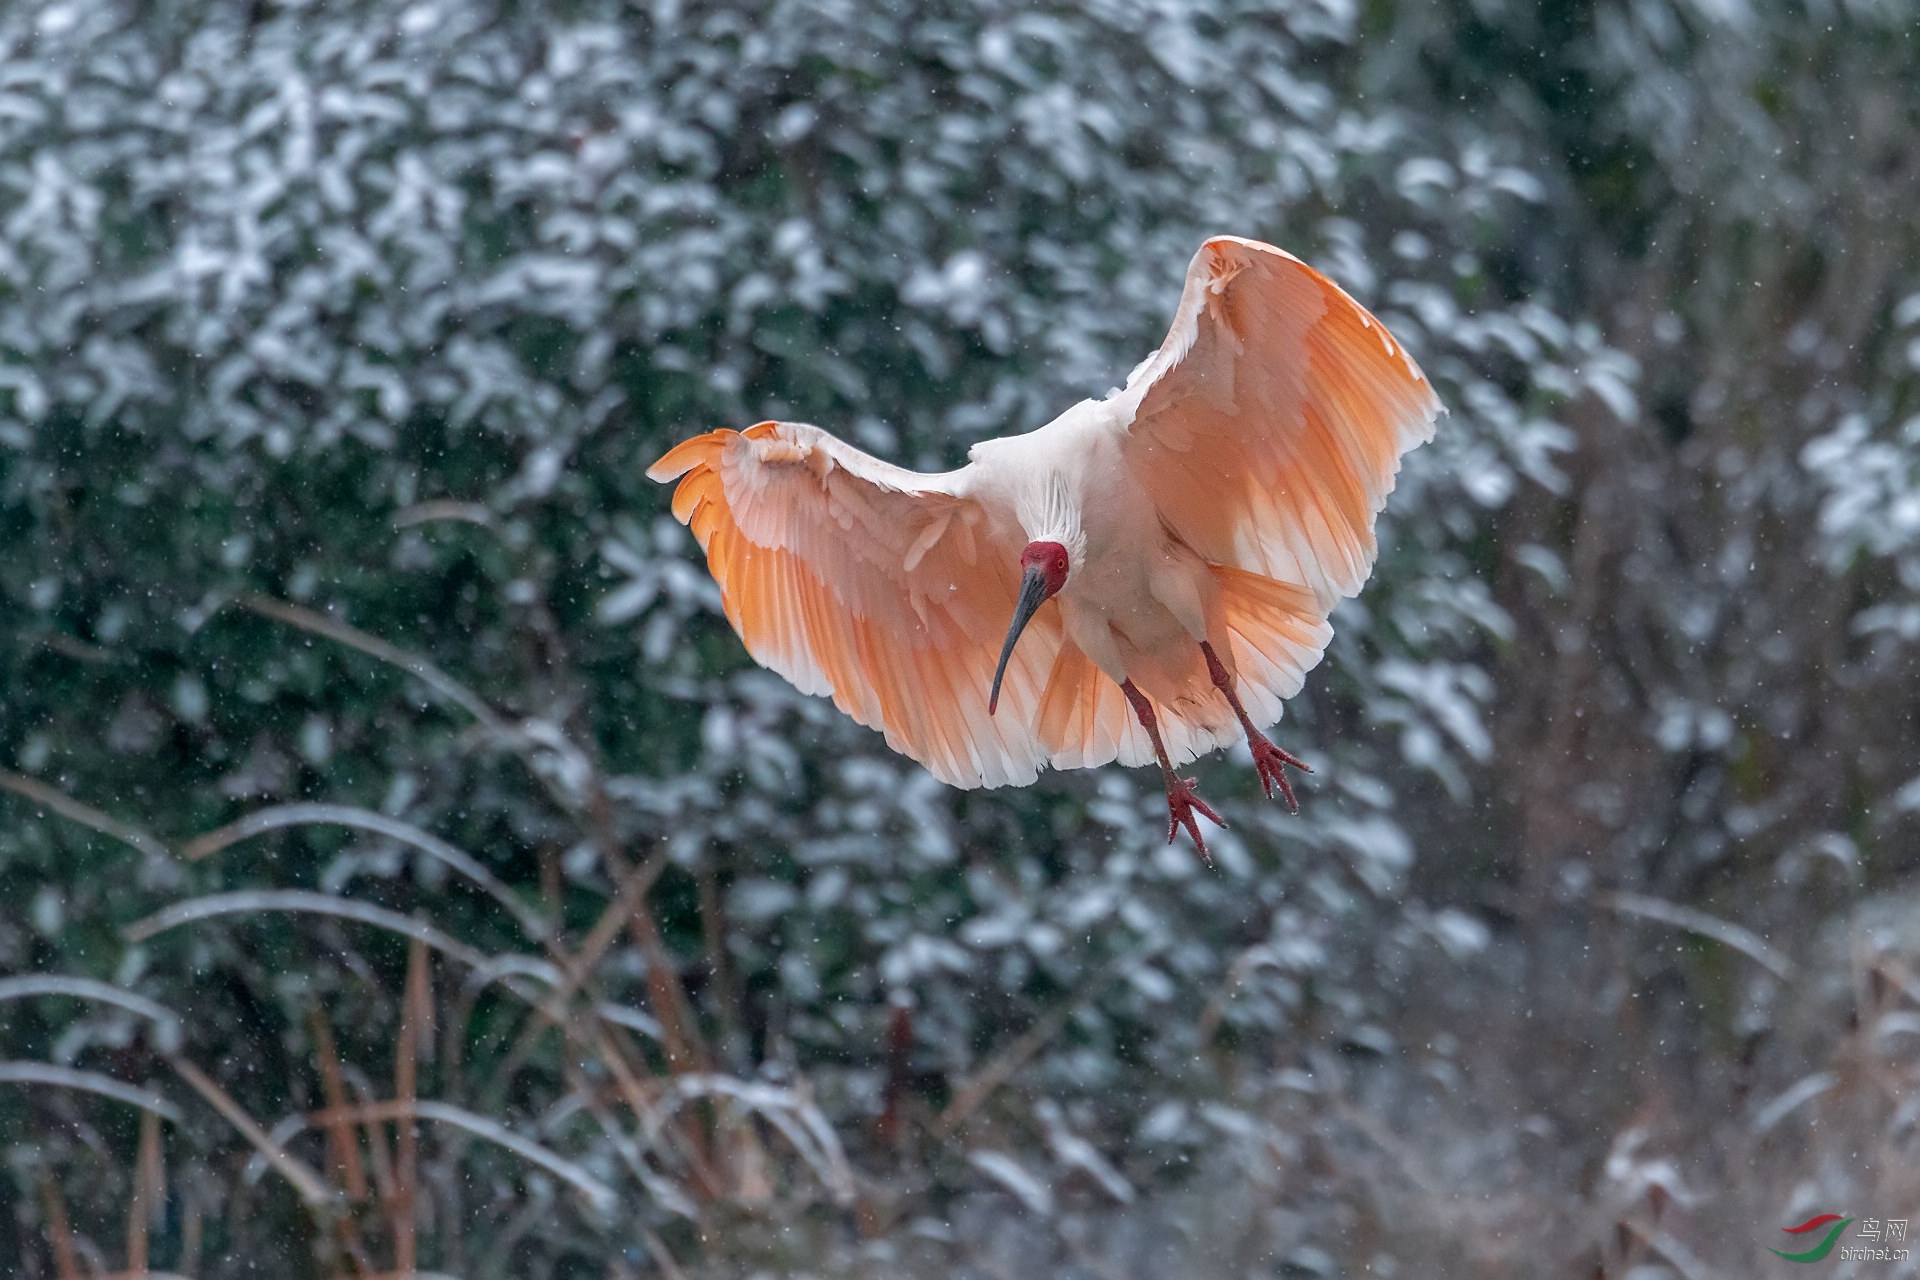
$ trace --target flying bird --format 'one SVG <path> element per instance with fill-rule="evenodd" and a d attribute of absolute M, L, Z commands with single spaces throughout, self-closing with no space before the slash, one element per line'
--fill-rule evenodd
<path fill-rule="evenodd" d="M 962 788 L 1031 784 L 1040 770 L 1157 763 L 1166 787 L 1170 843 L 1183 826 L 1206 857 L 1196 812 L 1225 825 L 1176 767 L 1244 735 L 1264 789 L 1299 810 L 1285 767 L 1307 766 L 1264 736 L 1329 644 L 1332 607 L 1361 590 L 1376 555 L 1374 525 L 1406 451 L 1431 438 L 1441 403 L 1411 355 L 1359 303 L 1297 258 L 1259 241 L 1219 235 L 1195 253 L 1168 338 L 1106 399 L 1083 401 L 1033 432 L 975 443 L 961 469 L 926 475 L 880 461 L 812 425 L 772 421 L 699 435 L 675 446 L 647 471 L 655 481 L 678 481 L 671 510 L 696 536 L 721 591 L 725 613 L 753 658 L 810 694 L 821 694 L 946 783 Z"/>

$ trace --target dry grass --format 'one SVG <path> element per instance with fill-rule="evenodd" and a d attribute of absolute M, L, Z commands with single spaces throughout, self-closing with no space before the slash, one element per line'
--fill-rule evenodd
<path fill-rule="evenodd" d="M 664 938 L 652 896 L 669 861 L 663 848 L 629 849 L 592 750 L 550 724 L 516 724 L 432 665 L 317 614 L 252 599 L 246 607 L 397 664 L 472 719 L 482 740 L 520 756 L 600 857 L 610 891 L 588 928 L 566 931 L 551 890 L 538 910 L 467 852 L 395 818 L 342 805 L 278 805 L 178 845 L 180 858 L 200 862 L 289 826 L 344 825 L 411 848 L 466 880 L 510 921 L 518 946 L 486 952 L 421 916 L 309 890 L 255 889 L 188 898 L 129 928 L 133 940 L 274 912 L 405 939 L 405 975 L 374 1003 L 395 1013 L 390 1061 L 373 1061 L 365 1033 L 314 1002 L 300 1027 L 305 1053 L 288 1078 L 248 1095 L 318 1101 L 263 1120 L 188 1052 L 189 1020 L 111 984 L 47 976 L 7 979 L 0 998 L 55 994 L 117 1006 L 147 1023 L 143 1051 L 120 1056 L 126 1078 L 35 1063 L 0 1064 L 0 1080 L 94 1092 L 139 1109 L 138 1137 L 119 1155 L 125 1245 L 110 1249 L 76 1223 L 58 1177 L 44 1182 L 39 1213 L 45 1254 L 28 1262 L 28 1275 L 190 1276 L 221 1265 L 205 1243 L 254 1178 L 290 1188 L 304 1228 L 279 1261 L 327 1278 L 514 1274 L 527 1257 L 598 1256 L 610 1274 L 1075 1275 L 1391 1274 L 1429 1276 L 1711 1277 L 1750 1274 L 1780 1225 L 1825 1209 L 1896 1219 L 1919 1212 L 1920 912 L 1890 899 L 1846 922 L 1799 964 L 1750 932 L 1695 910 L 1621 894 L 1596 902 L 1582 927 L 1612 939 L 1607 956 L 1534 1001 L 1523 971 L 1549 965 L 1519 940 L 1498 946 L 1463 978 L 1472 1025 L 1410 988 L 1387 1029 L 1403 1048 L 1389 1054 L 1291 1047 L 1288 1062 L 1221 1059 L 1222 1093 L 1189 1120 L 1203 1138 L 1182 1165 L 1160 1168 L 1137 1198 L 1127 1180 L 1052 1132 L 1058 1162 L 1082 1172 L 1036 1193 L 994 1152 L 1034 1138 L 1006 1132 L 992 1105 L 1116 970 L 1100 970 L 931 1108 L 904 1081 L 912 1016 L 900 1009 L 889 1030 L 884 1108 L 860 1174 L 799 1073 L 777 1084 L 723 1073 L 708 1031 L 740 1023 L 723 980 L 697 1009 Z M 1773 996 L 1766 1052 L 1736 1071 L 1719 1054 L 1663 1055 L 1632 1001 L 1603 995 L 1636 955 L 1633 929 L 1680 929 L 1728 949 Z M 32 783 L 47 810 L 151 852 L 159 840 Z M 501 1183 L 483 1254 L 467 1248 L 468 1184 Z M 939 1171 L 971 1154 L 1001 1190 L 946 1197 Z M 725 974 L 717 887 L 700 882 L 704 964 Z M 494 1052 L 476 1053 L 482 997 L 504 1002 Z M 1232 985 L 1194 1015 L 1211 1043 Z M 199 1101 L 189 1113 L 163 1087 L 169 1075 Z M 218 1154 L 250 1148 L 244 1170 Z"/>

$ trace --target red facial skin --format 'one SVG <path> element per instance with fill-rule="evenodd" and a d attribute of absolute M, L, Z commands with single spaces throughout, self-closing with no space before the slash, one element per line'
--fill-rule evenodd
<path fill-rule="evenodd" d="M 1049 541 L 1036 541 L 1027 545 L 1019 559 L 1023 572 L 1029 568 L 1039 568 L 1045 582 L 1047 597 L 1051 597 L 1063 587 L 1069 572 L 1069 561 L 1067 549 L 1060 543 Z"/>
<path fill-rule="evenodd" d="M 1022 580 L 1018 604 L 1003 646 L 988 701 L 988 715 L 995 715 L 1002 680 L 1017 640 L 1039 606 L 1062 589 L 1069 572 L 1069 554 L 1062 544 L 1050 541 L 1035 541 L 1028 544 L 1021 556 Z"/>

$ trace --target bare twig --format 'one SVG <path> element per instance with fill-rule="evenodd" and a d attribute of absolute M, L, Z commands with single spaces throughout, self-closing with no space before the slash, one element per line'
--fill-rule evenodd
<path fill-rule="evenodd" d="M 1055 1007 L 1040 1018 L 1030 1029 L 1007 1046 L 959 1090 L 934 1122 L 932 1134 L 936 1141 L 943 1140 L 959 1128 L 988 1097 L 1011 1077 L 1064 1027 L 1078 1004 L 1070 1001 Z"/>
<path fill-rule="evenodd" d="M 638 1079 L 605 1020 L 588 1023 L 587 1038 L 600 1062 L 612 1077 L 617 1090 L 652 1141 L 664 1132 L 677 1138 L 696 1185 L 711 1198 L 717 1194 L 723 1182 L 708 1157 L 702 1134 L 694 1126 L 662 1127 L 659 1112 L 665 1089 Z M 594 1113 L 643 1183 L 666 1206 L 694 1218 L 699 1215 L 672 1188 L 662 1185 L 646 1166 L 637 1150 L 629 1150 L 623 1133 L 596 1107 Z"/>
<path fill-rule="evenodd" d="M 883 1091 L 882 1111 L 877 1123 L 877 1135 L 883 1144 L 893 1146 L 901 1135 L 901 1114 L 913 1037 L 913 1015 L 909 1005 L 894 1005 L 890 1015 L 887 1036 L 887 1063 Z"/>
<path fill-rule="evenodd" d="M 184 1208 L 181 1230 L 181 1242 L 176 1265 L 189 1274 L 198 1268 L 203 1234 L 203 1219 L 199 1199 L 188 1195 Z"/>
<path fill-rule="evenodd" d="M 1209 997 L 1196 1026 L 1196 1040 L 1203 1046 L 1210 1046 L 1224 1018 L 1227 1004 L 1252 972 L 1263 964 L 1273 964 L 1272 949 L 1267 943 L 1259 943 L 1247 948 L 1236 958 L 1219 986 Z"/>
<path fill-rule="evenodd" d="M 1598 894 L 1596 900 L 1599 904 L 1622 914 L 1643 918 L 1678 927 L 1722 943 L 1740 952 L 1785 981 L 1793 981 L 1794 967 L 1788 958 L 1752 931 L 1699 910 L 1645 895 L 1623 892 Z"/>
<path fill-rule="evenodd" d="M 396 528 L 405 528 L 424 523 L 449 520 L 468 523 L 491 529 L 495 524 L 492 510 L 482 503 L 448 499 L 421 501 L 394 514 L 393 523 Z"/>
<path fill-rule="evenodd" d="M 55 788 L 33 778 L 0 769 L 0 789 L 12 792 L 53 812 L 121 842 L 150 857 L 170 857 L 170 851 L 164 843 L 141 828 L 121 821 L 77 801 Z"/>
<path fill-rule="evenodd" d="M 56 995 L 95 1001 L 119 1007 L 149 1020 L 154 1026 L 157 1045 L 164 1052 L 177 1051 L 181 1035 L 181 1020 L 177 1014 L 152 1000 L 116 986 L 95 980 L 51 974 L 30 974 L 0 979 L 0 1002 L 38 996 Z"/>
<path fill-rule="evenodd" d="M 437 693 L 466 711 L 491 732 L 504 732 L 506 727 L 502 718 L 486 701 L 457 681 L 428 659 L 410 653 L 372 635 L 308 609 L 254 593 L 244 593 L 235 602 L 253 612 L 339 642 L 408 672 Z"/>
<path fill-rule="evenodd" d="M 587 1111 L 592 1115 L 619 1156 L 661 1207 L 693 1221 L 700 1221 L 702 1216 L 699 1207 L 672 1182 L 650 1167 L 634 1138 L 589 1092 L 585 1094 Z"/>
<path fill-rule="evenodd" d="M 650 911 L 642 904 L 625 919 L 645 959 L 649 1001 L 660 1024 L 672 1073 L 708 1070 L 710 1059 L 689 1001 Z M 623 881 L 632 875 L 629 866 L 619 852 L 610 803 L 596 773 L 590 807 L 604 860 Z"/>
<path fill-rule="evenodd" d="M 414 825 L 371 810 L 338 804 L 300 803 L 266 808 L 189 841 L 180 852 L 189 861 L 198 860 L 256 835 L 288 827 L 319 824 L 344 826 L 377 834 L 418 849 L 468 878 L 511 912 L 531 939 L 539 941 L 547 937 L 551 928 L 546 919 L 527 906 L 514 891 L 468 853 Z"/>
<path fill-rule="evenodd" d="M 38 643 L 51 651 L 84 663 L 95 665 L 111 665 L 120 662 L 122 655 L 112 649 L 90 644 L 74 637 L 51 631 L 30 631 L 24 630 L 17 633 L 20 638 L 29 643 Z"/>
<path fill-rule="evenodd" d="M 0 1083 L 38 1084 L 87 1092 L 114 1099 L 156 1114 L 177 1124 L 183 1121 L 182 1113 L 173 1104 L 157 1094 L 102 1074 L 51 1064 L 28 1061 L 0 1061 Z"/>
<path fill-rule="evenodd" d="M 303 890 L 245 890 L 185 900 L 126 927 L 125 936 L 131 941 L 143 941 L 174 928 L 197 921 L 227 915 L 277 911 L 318 914 L 370 924 L 413 938 L 476 969 L 490 963 L 491 957 L 429 925 L 391 910 L 318 892 Z"/>
<path fill-rule="evenodd" d="M 959 1089 L 931 1126 L 931 1135 L 935 1141 L 943 1141 L 954 1133 L 990 1095 L 1008 1080 L 1062 1030 L 1075 1011 L 1096 994 L 1127 961 L 1125 956 L 1110 961 L 1085 978 L 1074 992 L 1038 1019 L 1030 1029 L 1008 1045 Z"/>
<path fill-rule="evenodd" d="M 1377 1147 L 1397 1162 L 1401 1173 L 1425 1195 L 1434 1198 L 1436 1202 L 1442 1201 L 1449 1195 L 1449 1189 L 1433 1176 L 1411 1146 L 1401 1140 L 1367 1111 L 1336 1095 L 1326 1103 L 1333 1112 L 1345 1120 Z"/>

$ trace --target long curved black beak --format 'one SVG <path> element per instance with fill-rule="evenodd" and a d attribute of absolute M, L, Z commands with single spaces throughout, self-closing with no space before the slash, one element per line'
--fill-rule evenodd
<path fill-rule="evenodd" d="M 1019 599 L 1000 656 L 993 682 L 988 708 L 990 716 L 994 714 L 1004 674 L 1018 638 L 1040 606 L 1050 595 L 1046 578 L 1039 566 L 1028 566 L 1024 572 Z"/>

